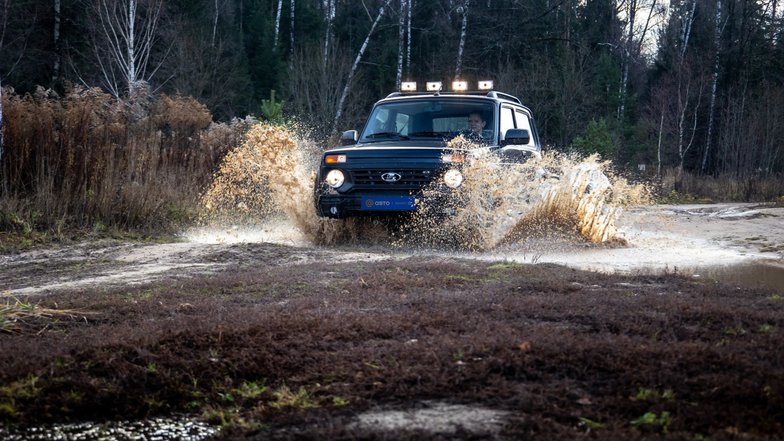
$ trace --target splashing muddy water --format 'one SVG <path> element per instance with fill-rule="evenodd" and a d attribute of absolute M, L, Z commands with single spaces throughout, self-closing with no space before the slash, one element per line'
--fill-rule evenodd
<path fill-rule="evenodd" d="M 424 204 L 411 216 L 394 220 L 374 218 L 325 219 L 317 217 L 313 202 L 313 185 L 321 151 L 315 143 L 286 128 L 259 123 L 250 129 L 243 143 L 227 155 L 212 184 L 204 194 L 205 223 L 209 225 L 242 224 L 260 224 L 282 216 L 303 235 L 307 242 L 319 244 L 363 243 L 392 245 L 406 248 L 422 246 L 480 251 L 492 250 L 500 246 L 509 247 L 533 238 L 564 237 L 585 242 L 602 243 L 618 242 L 616 221 L 623 205 L 643 202 L 647 193 L 643 187 L 629 185 L 624 179 L 608 177 L 609 162 L 600 162 L 598 157 L 580 158 L 552 153 L 522 164 L 505 164 L 495 155 L 476 148 L 463 169 L 464 184 L 437 207 Z M 472 148 L 460 137 L 450 143 L 447 149 Z M 433 197 L 436 190 L 427 187 L 423 192 L 423 199 Z"/>

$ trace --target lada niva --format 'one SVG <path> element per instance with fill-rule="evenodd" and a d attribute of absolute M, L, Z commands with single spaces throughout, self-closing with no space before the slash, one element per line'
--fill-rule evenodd
<path fill-rule="evenodd" d="M 342 133 L 341 146 L 324 152 L 320 161 L 314 192 L 317 214 L 322 217 L 341 218 L 364 215 L 389 215 L 415 211 L 424 204 L 435 202 L 422 197 L 424 188 L 440 188 L 445 198 L 463 184 L 462 166 L 481 149 L 498 154 L 501 162 L 523 162 L 534 156 L 541 157 L 541 147 L 532 112 L 514 96 L 494 91 L 491 81 L 480 81 L 476 91 L 468 91 L 467 82 L 455 81 L 451 92 L 443 92 L 441 82 L 427 83 L 426 91 L 416 92 L 416 83 L 402 83 L 401 91 L 389 95 L 375 104 L 360 134 L 354 129 Z M 461 135 L 470 142 L 448 143 Z"/>

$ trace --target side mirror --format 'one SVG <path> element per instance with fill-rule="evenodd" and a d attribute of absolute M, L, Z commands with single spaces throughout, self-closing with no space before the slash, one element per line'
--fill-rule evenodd
<path fill-rule="evenodd" d="M 528 145 L 530 141 L 530 134 L 528 130 L 524 129 L 510 129 L 506 132 L 504 141 L 502 141 L 501 146 L 512 145 Z"/>
<path fill-rule="evenodd" d="M 358 132 L 355 130 L 349 130 L 343 132 L 341 136 L 340 141 L 341 146 L 345 146 L 352 145 L 356 144 L 358 140 Z"/>

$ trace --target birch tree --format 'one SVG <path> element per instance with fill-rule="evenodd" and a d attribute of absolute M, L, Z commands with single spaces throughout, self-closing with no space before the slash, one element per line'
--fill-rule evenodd
<path fill-rule="evenodd" d="M 281 13 L 283 5 L 283 0 L 278 0 L 277 7 L 275 22 L 274 31 L 273 49 L 277 49 L 280 27 Z"/>
<path fill-rule="evenodd" d="M 412 9 L 414 0 L 407 0 L 407 36 L 406 63 L 406 76 L 410 79 L 411 53 L 411 31 L 412 13 Z"/>
<path fill-rule="evenodd" d="M 55 59 L 53 69 L 53 82 L 56 83 L 59 81 L 61 61 L 60 33 L 61 17 L 61 0 L 54 0 L 54 22 L 53 35 L 55 54 Z"/>
<path fill-rule="evenodd" d="M 691 11 L 687 13 L 686 17 L 684 18 L 681 41 L 681 45 L 680 58 L 681 62 L 683 61 L 688 44 L 691 32 L 692 27 L 695 17 L 695 13 L 697 0 L 692 0 L 692 6 Z"/>
<path fill-rule="evenodd" d="M 290 0 L 290 52 L 293 57 L 294 52 L 295 42 L 295 0 Z"/>
<path fill-rule="evenodd" d="M 219 17 L 219 5 L 218 0 L 214 0 L 214 9 L 213 24 L 212 35 L 210 45 L 211 49 L 215 47 L 215 42 L 216 38 L 217 28 Z"/>
<path fill-rule="evenodd" d="M 405 25 L 405 18 L 406 0 L 400 0 L 398 31 L 398 59 L 396 77 L 396 90 L 399 89 L 402 81 L 404 53 Z"/>
<path fill-rule="evenodd" d="M 326 26 L 324 42 L 323 57 L 322 64 L 325 68 L 327 65 L 329 55 L 330 43 L 332 39 L 332 32 L 333 24 L 336 12 L 336 6 L 335 4 L 336 0 L 325 0 L 325 18 Z"/>
<path fill-rule="evenodd" d="M 337 107 L 332 129 L 333 132 L 337 130 L 337 125 L 342 114 L 344 104 L 351 87 L 352 81 L 358 66 L 361 61 L 369 42 L 384 14 L 386 8 L 392 0 L 385 0 L 380 9 L 355 59 L 347 79 Z"/>
<path fill-rule="evenodd" d="M 711 146 L 711 140 L 713 132 L 714 119 L 717 88 L 720 58 L 719 55 L 720 51 L 721 21 L 721 11 L 722 9 L 721 0 L 717 0 L 716 7 L 716 11 L 714 23 L 714 62 L 712 76 L 711 92 L 709 108 L 709 116 L 706 139 L 706 143 L 702 159 L 700 171 L 703 173 L 705 172 Z"/>
<path fill-rule="evenodd" d="M 94 51 L 104 84 L 112 95 L 119 97 L 124 89 L 132 99 L 155 74 L 161 63 L 149 70 L 154 46 L 158 38 L 157 31 L 162 10 L 163 0 L 142 0 L 145 7 L 140 15 L 139 0 L 97 0 L 97 34 L 94 41 Z"/>
<path fill-rule="evenodd" d="M 467 30 L 467 21 L 468 9 L 470 0 L 466 0 L 462 7 L 458 7 L 457 11 L 462 14 L 462 21 L 460 37 L 459 41 L 457 59 L 455 73 L 455 79 L 460 78 L 462 73 L 462 61 L 465 43 L 466 34 Z"/>

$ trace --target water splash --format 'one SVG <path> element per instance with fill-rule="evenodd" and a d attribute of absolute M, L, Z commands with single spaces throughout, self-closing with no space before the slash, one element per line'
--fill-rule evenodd
<path fill-rule="evenodd" d="M 384 219 L 359 217 L 341 220 L 319 218 L 316 214 L 313 199 L 313 186 L 320 150 L 316 144 L 292 129 L 258 123 L 250 129 L 243 144 L 227 155 L 212 184 L 204 195 L 205 221 L 214 224 L 229 223 L 260 224 L 282 217 L 300 232 L 309 243 L 320 244 L 363 243 L 410 247 L 415 246 L 444 247 L 481 251 L 523 242 L 532 238 L 565 237 L 595 243 L 620 243 L 615 224 L 623 206 L 643 202 L 646 197 L 645 187 L 629 185 L 624 179 L 609 174 L 609 164 L 595 156 L 583 159 L 572 156 L 550 153 L 522 164 L 506 164 L 496 155 L 483 151 L 472 154 L 463 170 L 464 184 L 445 198 L 441 188 L 434 184 L 423 191 L 423 200 L 438 198 L 439 204 L 425 205 L 410 217 Z M 469 147 L 466 140 L 458 138 L 448 144 L 453 149 Z"/>

